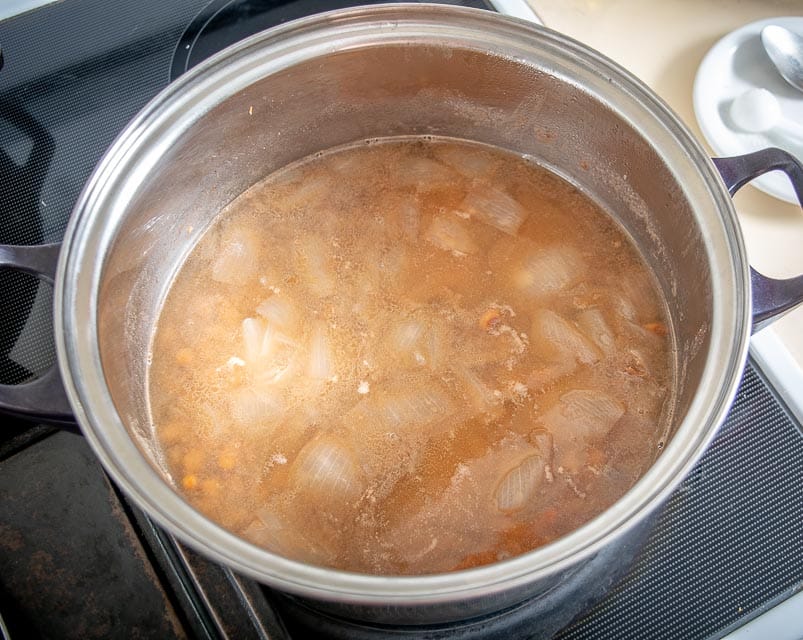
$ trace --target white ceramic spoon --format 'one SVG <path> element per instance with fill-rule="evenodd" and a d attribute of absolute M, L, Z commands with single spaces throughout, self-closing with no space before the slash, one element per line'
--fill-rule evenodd
<path fill-rule="evenodd" d="M 734 125 L 744 132 L 755 133 L 766 133 L 777 128 L 783 129 L 784 134 L 792 134 L 803 138 L 803 125 L 784 117 L 778 100 L 772 93 L 765 89 L 754 88 L 744 92 L 735 98 L 730 106 L 729 114 Z"/>

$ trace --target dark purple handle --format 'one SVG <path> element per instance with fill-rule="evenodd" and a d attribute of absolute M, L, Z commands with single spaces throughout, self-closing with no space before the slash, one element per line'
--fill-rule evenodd
<path fill-rule="evenodd" d="M 17 385 L 8 385 L 0 384 L 0 412 L 38 422 L 43 422 L 77 430 L 75 419 L 64 388 L 57 364 L 54 364 L 44 375 L 30 382 Z M 60 247 L 60 243 L 46 245 L 24 246 L 0 245 L 0 267 L 17 269 L 35 275 L 52 286 L 54 280 Z"/>
<path fill-rule="evenodd" d="M 740 156 L 712 159 L 731 195 L 735 194 L 744 184 L 765 173 L 775 170 L 783 171 L 791 181 L 799 202 L 803 207 L 803 164 L 787 152 L 776 148 L 770 148 Z M 764 276 L 751 267 L 751 280 L 753 299 L 753 332 L 757 331 L 803 302 L 803 275 L 788 279 L 775 279 Z"/>

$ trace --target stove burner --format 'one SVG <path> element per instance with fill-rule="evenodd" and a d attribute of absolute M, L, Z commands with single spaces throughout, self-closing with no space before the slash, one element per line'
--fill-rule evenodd
<path fill-rule="evenodd" d="M 268 598 L 273 600 L 292 638 L 321 637 L 333 640 L 383 640 L 421 638 L 432 640 L 506 640 L 510 638 L 551 638 L 579 615 L 589 610 L 605 597 L 613 584 L 619 581 L 631 568 L 657 521 L 660 513 L 654 515 L 627 534 L 625 543 L 603 549 L 545 593 L 502 611 L 480 617 L 444 624 L 412 625 L 372 625 L 338 617 L 317 610 L 296 597 L 272 592 L 267 593 Z M 604 573 L 608 578 L 601 583 L 598 577 Z"/>
<path fill-rule="evenodd" d="M 171 63 L 170 76 L 171 81 L 200 62 L 235 42 L 282 23 L 317 13 L 359 5 L 382 4 L 381 0 L 368 0 L 357 2 L 353 0 L 293 0 L 289 2 L 278 2 L 274 0 L 212 0 L 196 16 L 184 31 L 176 46 Z M 481 0 L 438 0 L 442 3 L 486 9 L 491 7 Z"/>

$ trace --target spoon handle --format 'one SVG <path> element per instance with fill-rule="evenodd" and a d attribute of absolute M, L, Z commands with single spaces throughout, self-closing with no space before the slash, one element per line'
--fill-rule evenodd
<path fill-rule="evenodd" d="M 759 176 L 772 170 L 781 170 L 789 177 L 801 206 L 803 206 L 803 164 L 790 154 L 778 148 L 770 148 L 740 156 L 713 158 L 713 162 L 720 174 L 730 194 L 734 195 L 742 186 Z M 803 302 L 803 275 L 787 279 L 776 279 L 767 277 L 750 267 L 753 302 L 753 333 L 759 330 Z"/>

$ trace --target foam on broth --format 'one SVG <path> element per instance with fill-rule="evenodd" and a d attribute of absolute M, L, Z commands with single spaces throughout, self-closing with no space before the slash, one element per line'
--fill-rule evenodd
<path fill-rule="evenodd" d="M 673 381 L 672 346 L 664 300 L 645 263 L 618 225 L 585 195 L 559 177 L 513 154 L 475 143 L 427 137 L 373 141 L 318 154 L 270 176 L 241 195 L 221 212 L 179 271 L 169 291 L 155 333 L 148 381 L 152 416 L 163 459 L 178 490 L 202 513 L 245 538 L 292 559 L 353 571 L 383 574 L 424 574 L 466 568 L 521 554 L 567 533 L 605 510 L 634 484 L 661 448 Z"/>

